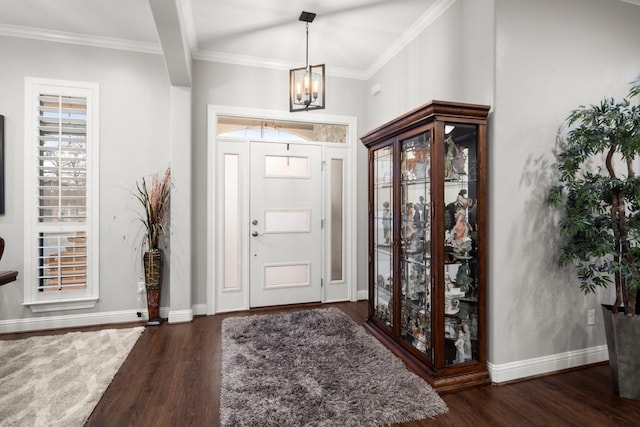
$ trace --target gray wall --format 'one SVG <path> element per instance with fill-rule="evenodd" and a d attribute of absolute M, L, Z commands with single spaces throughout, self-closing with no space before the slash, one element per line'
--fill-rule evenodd
<path fill-rule="evenodd" d="M 534 2 L 523 0 L 496 0 L 496 93 L 494 107 L 490 157 L 490 192 L 489 305 L 490 309 L 489 358 L 493 363 L 504 363 L 591 347 L 605 344 L 599 303 L 612 303 L 609 291 L 585 297 L 580 292 L 572 269 L 560 269 L 557 265 L 557 230 L 554 217 L 543 202 L 552 178 L 550 171 L 557 132 L 570 111 L 582 104 L 597 103 L 604 96 L 626 96 L 628 85 L 640 72 L 640 7 L 617 0 L 545 0 Z M 596 326 L 587 326 L 587 311 L 590 307 L 596 309 Z"/>
<path fill-rule="evenodd" d="M 2 286 L 0 293 L 0 320 L 36 317 L 27 306 L 23 308 L 24 198 L 24 119 L 25 77 L 96 82 L 100 84 L 100 291 L 100 300 L 92 312 L 107 312 L 137 308 L 136 281 L 142 276 L 140 244 L 141 233 L 136 214 L 137 207 L 132 198 L 135 182 L 143 176 L 162 171 L 170 164 L 169 129 L 169 85 L 162 56 L 0 36 L 0 53 L 3 65 L 0 70 L 0 114 L 5 115 L 6 214 L 0 217 L 0 235 L 6 240 L 7 248 L 0 264 L 0 270 L 19 270 L 18 281 Z M 45 313 L 46 316 L 76 314 L 83 311 Z"/>
<path fill-rule="evenodd" d="M 494 23 L 493 0 L 458 0 L 410 44 L 379 70 L 368 82 L 366 120 L 365 127 L 369 129 L 374 128 L 407 111 L 433 100 L 443 100 L 493 105 L 494 47 Z M 377 84 L 381 85 L 381 92 L 375 96 L 371 95 L 371 87 Z"/>

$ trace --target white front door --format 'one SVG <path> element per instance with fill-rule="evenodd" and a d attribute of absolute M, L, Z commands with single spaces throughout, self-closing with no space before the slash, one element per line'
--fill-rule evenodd
<path fill-rule="evenodd" d="M 250 307 L 257 307 L 322 301 L 321 281 L 322 259 L 322 231 L 321 216 L 322 208 L 321 147 L 317 145 L 262 142 L 251 142 L 250 189 Z"/>

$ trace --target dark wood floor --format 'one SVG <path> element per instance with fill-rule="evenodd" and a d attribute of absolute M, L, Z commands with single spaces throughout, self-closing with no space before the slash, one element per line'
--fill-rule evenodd
<path fill-rule="evenodd" d="M 199 317 L 190 323 L 148 327 L 135 346 L 89 418 L 86 426 L 215 426 L 219 424 L 219 401 L 221 377 L 221 321 L 224 317 L 248 314 L 244 313 Z M 489 386 L 443 395 L 450 412 L 433 420 L 424 420 L 401 424 L 406 427 L 438 426 L 599 426 L 640 425 L 640 402 L 619 398 L 613 393 L 608 365 L 599 365 L 503 386 Z M 366 318 L 366 302 L 333 304 L 361 324 Z M 12 339 L 34 334 L 3 335 L 0 339 Z M 259 313 L 286 310 L 282 308 L 255 311 Z"/>

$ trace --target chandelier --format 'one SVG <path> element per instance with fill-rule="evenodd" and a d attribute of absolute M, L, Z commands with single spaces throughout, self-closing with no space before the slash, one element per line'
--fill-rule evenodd
<path fill-rule="evenodd" d="M 298 21 L 306 22 L 306 64 L 304 68 L 290 69 L 290 112 L 305 111 L 325 108 L 325 65 L 309 65 L 309 23 L 313 21 L 316 16 L 316 13 L 306 12 L 302 11 Z"/>

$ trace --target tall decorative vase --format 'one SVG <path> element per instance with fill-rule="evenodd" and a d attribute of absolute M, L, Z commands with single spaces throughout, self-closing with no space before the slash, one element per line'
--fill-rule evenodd
<path fill-rule="evenodd" d="M 155 322 L 159 323 L 161 320 L 159 312 L 160 301 L 162 280 L 162 269 L 163 259 L 162 252 L 158 249 L 153 249 L 143 254 L 143 262 L 145 277 L 145 283 L 146 287 L 149 322 Z"/>

